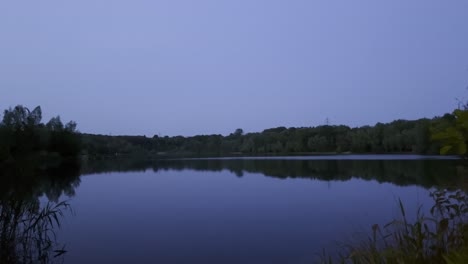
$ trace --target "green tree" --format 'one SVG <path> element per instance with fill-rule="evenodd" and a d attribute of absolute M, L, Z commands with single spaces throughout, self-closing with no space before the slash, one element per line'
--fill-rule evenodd
<path fill-rule="evenodd" d="M 455 122 L 453 126 L 450 126 L 441 131 L 434 134 L 432 138 L 435 140 L 442 142 L 443 146 L 440 150 L 440 154 L 450 154 L 465 155 L 467 154 L 468 134 L 468 110 L 462 110 L 458 109 L 453 112 L 455 118 Z"/>

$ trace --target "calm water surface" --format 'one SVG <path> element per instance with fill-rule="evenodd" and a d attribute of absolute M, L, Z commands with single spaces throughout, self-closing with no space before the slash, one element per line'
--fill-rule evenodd
<path fill-rule="evenodd" d="M 75 178 L 61 185 L 50 180 L 53 191 L 42 186 L 42 192 L 47 194 L 41 201 L 68 199 L 74 214 L 66 213 L 61 219 L 61 229 L 57 229 L 57 241 L 64 245 L 67 251 L 62 257 L 65 263 L 313 263 L 324 247 L 332 251 L 338 247 L 340 243 L 368 232 L 372 223 L 384 224 L 399 216 L 398 199 L 403 201 L 410 216 L 414 215 L 418 206 L 423 205 L 426 211 L 433 204 L 429 194 L 432 187 L 459 186 L 464 180 L 456 170 L 462 161 L 414 156 L 344 156 L 321 157 L 267 158 L 176 160 L 161 161 L 148 164 L 140 161 L 102 162 L 95 164 L 84 164 Z"/>

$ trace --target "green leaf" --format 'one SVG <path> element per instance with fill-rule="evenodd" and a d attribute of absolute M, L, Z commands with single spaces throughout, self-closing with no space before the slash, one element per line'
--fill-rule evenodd
<path fill-rule="evenodd" d="M 445 146 L 440 149 L 440 154 L 442 155 L 446 155 L 452 148 L 452 146 L 448 145 L 450 146 Z"/>

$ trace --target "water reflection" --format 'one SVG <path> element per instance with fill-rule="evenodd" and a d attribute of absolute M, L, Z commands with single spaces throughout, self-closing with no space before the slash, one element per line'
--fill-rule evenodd
<path fill-rule="evenodd" d="M 3 165 L 0 169 L 0 263 L 49 263 L 62 262 L 66 248 L 56 240 L 56 230 L 60 225 L 65 212 L 71 210 L 70 205 L 66 200 L 60 201 L 65 196 L 72 197 L 80 182 L 79 177 L 79 165 L 75 162 L 69 162 L 56 166 L 46 168 L 38 166 L 39 162 L 29 160 L 25 162 L 19 162 Z"/>
<path fill-rule="evenodd" d="M 455 160 L 187 160 L 183 162 L 169 161 L 157 164 L 154 170 L 165 169 L 219 170 L 228 170 L 241 177 L 244 172 L 257 173 L 261 173 L 267 176 L 278 178 L 305 178 L 329 181 L 347 181 L 353 178 L 369 180 L 375 180 L 381 183 L 386 182 L 399 186 L 416 185 L 422 186 L 426 188 L 437 186 L 459 186 L 462 179 L 458 170 L 463 161 Z"/>
<path fill-rule="evenodd" d="M 380 183 L 390 183 L 400 186 L 417 185 L 425 188 L 438 187 L 455 187 L 468 186 L 463 167 L 465 160 L 431 160 L 427 159 L 415 160 L 341 160 L 337 159 L 333 160 L 279 159 L 204 159 L 194 160 L 163 160 L 152 162 L 138 160 L 104 161 L 87 163 L 82 169 L 82 173 L 87 174 L 114 171 L 144 171 L 149 168 L 155 171 L 180 170 L 211 171 L 219 171 L 228 170 L 241 178 L 245 173 L 260 173 L 268 177 L 283 178 L 302 178 L 326 181 L 347 181 L 355 178 L 367 180 L 374 180 Z"/>
<path fill-rule="evenodd" d="M 468 186 L 460 171 L 464 160 L 341 160 L 273 159 L 163 160 L 151 161 L 125 159 L 65 164 L 45 168 L 31 161 L 0 167 L 0 263 L 46 263 L 66 261 L 72 263 L 88 263 L 92 261 L 104 263 L 154 262 L 169 263 L 246 263 L 310 263 L 316 253 L 333 240 L 342 239 L 344 234 L 355 232 L 357 225 L 367 229 L 371 224 L 387 222 L 392 217 L 396 196 L 408 202 L 408 212 L 415 212 L 420 204 L 431 205 L 424 188 L 437 187 Z M 59 241 L 54 236 L 70 207 L 66 200 L 74 196 L 80 184 L 79 192 L 73 200 L 77 214 L 67 219 L 67 224 L 58 234 Z M 83 177 L 81 183 L 80 174 L 108 173 L 97 177 Z M 281 179 L 302 178 L 306 181 L 293 180 L 281 181 L 259 175 Z M 335 185 L 332 191 L 323 186 L 329 183 Z M 109 173 L 113 172 L 140 171 L 133 173 Z M 64 248 L 64 242 L 71 248 Z M 398 186 L 416 185 L 411 187 Z"/>
<path fill-rule="evenodd" d="M 460 160 L 308 160 L 304 159 L 272 160 L 253 159 L 227 160 L 169 160 L 149 161 L 124 159 L 116 161 L 106 160 L 84 163 L 81 167 L 82 181 L 74 202 L 77 213 L 61 231 L 61 237 L 70 245 L 66 260 L 73 263 L 311 263 L 324 248 L 333 251 L 337 241 L 344 241 L 357 232 L 366 235 L 373 224 L 385 224 L 399 216 L 398 198 L 403 201 L 409 220 L 413 220 L 421 204 L 427 212 L 433 204 L 427 188 L 460 185 L 464 182 L 459 172 Z"/>

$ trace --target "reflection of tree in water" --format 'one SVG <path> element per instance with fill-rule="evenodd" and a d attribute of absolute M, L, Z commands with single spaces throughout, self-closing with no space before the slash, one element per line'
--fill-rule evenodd
<path fill-rule="evenodd" d="M 63 261 L 63 255 L 66 251 L 63 245 L 56 241 L 55 230 L 59 227 L 65 212 L 71 209 L 69 204 L 65 201 L 59 201 L 62 194 L 70 197 L 74 195 L 74 190 L 79 184 L 79 168 L 76 163 L 67 163 L 55 168 L 41 169 L 34 165 L 34 162 L 21 162 L 0 167 L 0 263 L 50 263 Z M 47 202 L 43 202 L 39 198 L 44 196 L 48 197 Z"/>
<path fill-rule="evenodd" d="M 227 170 L 240 177 L 247 173 L 260 173 L 266 176 L 283 179 L 290 178 L 300 178 L 327 181 L 347 181 L 353 179 L 374 180 L 380 183 L 391 183 L 399 186 L 416 185 L 426 188 L 436 187 L 467 186 L 466 177 L 462 176 L 466 174 L 466 161 L 460 160 L 346 160 L 268 159 L 198 159 L 149 161 L 138 159 L 124 159 L 122 160 L 108 160 L 85 163 L 81 170 L 81 174 L 86 174 L 116 171 L 144 171 L 151 168 L 155 171 L 176 170 L 217 171 Z"/>
<path fill-rule="evenodd" d="M 239 160 L 233 159 L 208 159 L 204 160 L 172 160 L 160 161 L 151 165 L 155 171 L 164 170 L 181 170 L 188 169 L 200 171 L 218 171 L 227 170 L 233 172 L 238 176 L 242 176 L 244 172 L 255 173 L 260 173 L 270 177 L 281 178 L 298 178 L 313 179 L 327 181 L 346 181 L 354 178 L 366 180 L 374 180 L 381 183 L 386 182 L 401 186 L 412 185 L 418 185 L 426 188 L 437 187 L 458 186 L 463 179 L 459 172 L 459 168 L 463 165 L 463 161 L 457 160 L 293 160 L 282 159 L 284 160 L 250 159 Z"/>

